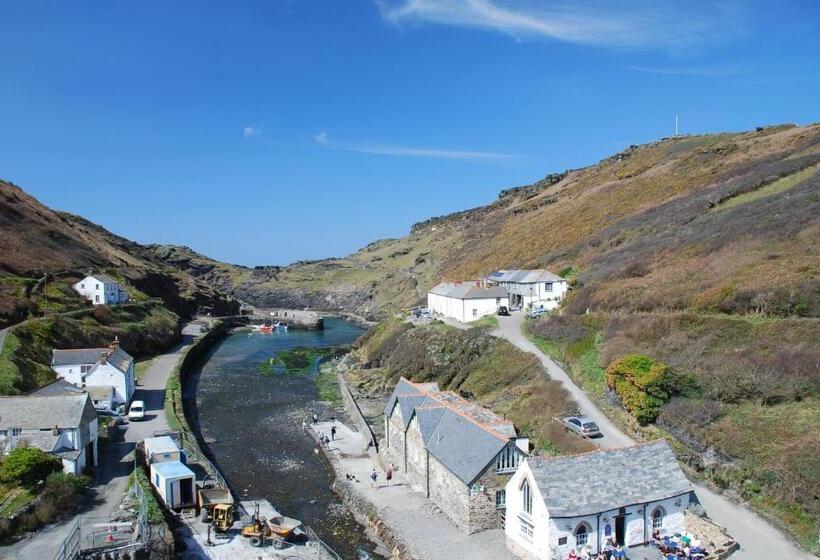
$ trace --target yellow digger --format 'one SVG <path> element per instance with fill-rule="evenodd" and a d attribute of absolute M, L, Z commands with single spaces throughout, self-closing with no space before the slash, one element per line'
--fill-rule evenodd
<path fill-rule="evenodd" d="M 286 539 L 292 536 L 295 530 L 301 526 L 301 521 L 278 514 L 269 519 L 260 516 L 258 502 L 255 507 L 255 511 L 250 523 L 243 526 L 241 532 L 242 536 L 248 538 L 251 545 L 255 547 L 263 546 L 265 540 L 272 540 L 275 548 L 282 548 L 285 544 Z"/>

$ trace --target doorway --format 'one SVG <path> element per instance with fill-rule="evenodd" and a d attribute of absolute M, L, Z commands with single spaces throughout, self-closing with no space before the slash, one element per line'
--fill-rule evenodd
<path fill-rule="evenodd" d="M 626 516 L 619 516 L 615 518 L 615 535 L 616 543 L 622 546 L 626 545 L 625 544 L 625 538 Z"/>
<path fill-rule="evenodd" d="M 180 501 L 183 506 L 193 504 L 193 479 L 181 479 L 180 482 Z"/>

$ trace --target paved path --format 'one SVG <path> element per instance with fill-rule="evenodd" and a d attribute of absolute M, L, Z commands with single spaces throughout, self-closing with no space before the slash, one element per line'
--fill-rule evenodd
<path fill-rule="evenodd" d="M 794 545 L 790 539 L 757 514 L 698 484 L 693 484 L 696 494 L 711 519 L 725 528 L 740 543 L 741 549 L 731 558 L 746 559 L 766 559 L 775 558 L 817 560 L 815 556 L 811 555 Z M 605 437 L 592 440 L 603 448 L 615 448 L 633 444 L 633 440 L 614 425 L 598 407 L 571 379 L 563 369 L 529 340 L 523 332 L 524 313 L 517 312 L 508 317 L 499 317 L 499 327 L 493 331 L 494 335 L 504 338 L 520 349 L 535 354 L 544 366 L 549 377 L 560 381 L 573 397 L 585 415 L 597 423 Z"/>
<path fill-rule="evenodd" d="M 0 329 L 0 353 L 3 353 L 2 352 L 7 335 L 11 327 L 5 327 L 7 328 Z"/>
<path fill-rule="evenodd" d="M 337 421 L 336 440 L 329 443 L 329 455 L 338 479 L 337 484 L 348 484 L 354 492 L 377 508 L 383 521 L 406 546 L 414 559 L 421 560 L 514 560 L 514 556 L 506 549 L 504 532 L 500 529 L 482 532 L 468 536 L 459 529 L 425 497 L 421 491 L 414 490 L 407 482 L 401 472 L 394 473 L 392 485 L 388 488 L 384 473 L 373 458 L 365 452 L 367 442 L 362 435 Z M 319 433 L 330 435 L 330 424 L 321 422 L 312 429 Z M 377 467 L 378 479 L 375 487 L 371 487 L 370 472 Z M 359 482 L 346 482 L 344 474 L 353 474 Z"/>
<path fill-rule="evenodd" d="M 101 453 L 99 465 L 94 474 L 95 484 L 92 505 L 77 516 L 60 523 L 51 525 L 39 531 L 31 538 L 22 540 L 12 546 L 0 548 L 0 558 L 27 560 L 51 560 L 55 555 L 76 519 L 83 525 L 107 521 L 118 509 L 127 484 L 127 479 L 133 468 L 134 459 L 133 452 L 136 442 L 152 435 L 156 431 L 167 430 L 168 426 L 163 410 L 166 381 L 170 373 L 179 360 L 181 354 L 193 341 L 200 331 L 200 323 L 192 322 L 184 326 L 180 344 L 167 353 L 156 357 L 141 379 L 132 400 L 144 400 L 146 404 L 146 421 L 124 424 Z"/>

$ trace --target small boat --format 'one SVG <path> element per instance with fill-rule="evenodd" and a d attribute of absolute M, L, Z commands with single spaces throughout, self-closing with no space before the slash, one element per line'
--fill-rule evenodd
<path fill-rule="evenodd" d="M 256 332 L 260 332 L 264 334 L 269 334 L 273 332 L 276 328 L 276 327 L 277 326 L 273 325 L 261 324 L 263 325 L 255 325 L 252 329 Z"/>
<path fill-rule="evenodd" d="M 288 325 L 278 322 L 277 321 L 274 325 L 277 330 L 282 330 L 280 331 L 287 332 L 288 330 Z"/>

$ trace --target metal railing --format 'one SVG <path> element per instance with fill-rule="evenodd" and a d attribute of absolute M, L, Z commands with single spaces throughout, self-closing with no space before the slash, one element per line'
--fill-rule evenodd
<path fill-rule="evenodd" d="M 80 557 L 80 530 L 79 521 L 74 521 L 68 534 L 54 558 L 54 560 L 74 560 Z"/>
<path fill-rule="evenodd" d="M 305 528 L 309 539 L 317 543 L 323 550 L 329 554 L 336 560 L 343 560 L 341 556 L 337 553 L 326 543 L 321 539 L 318 536 L 310 527 L 306 526 Z"/>

